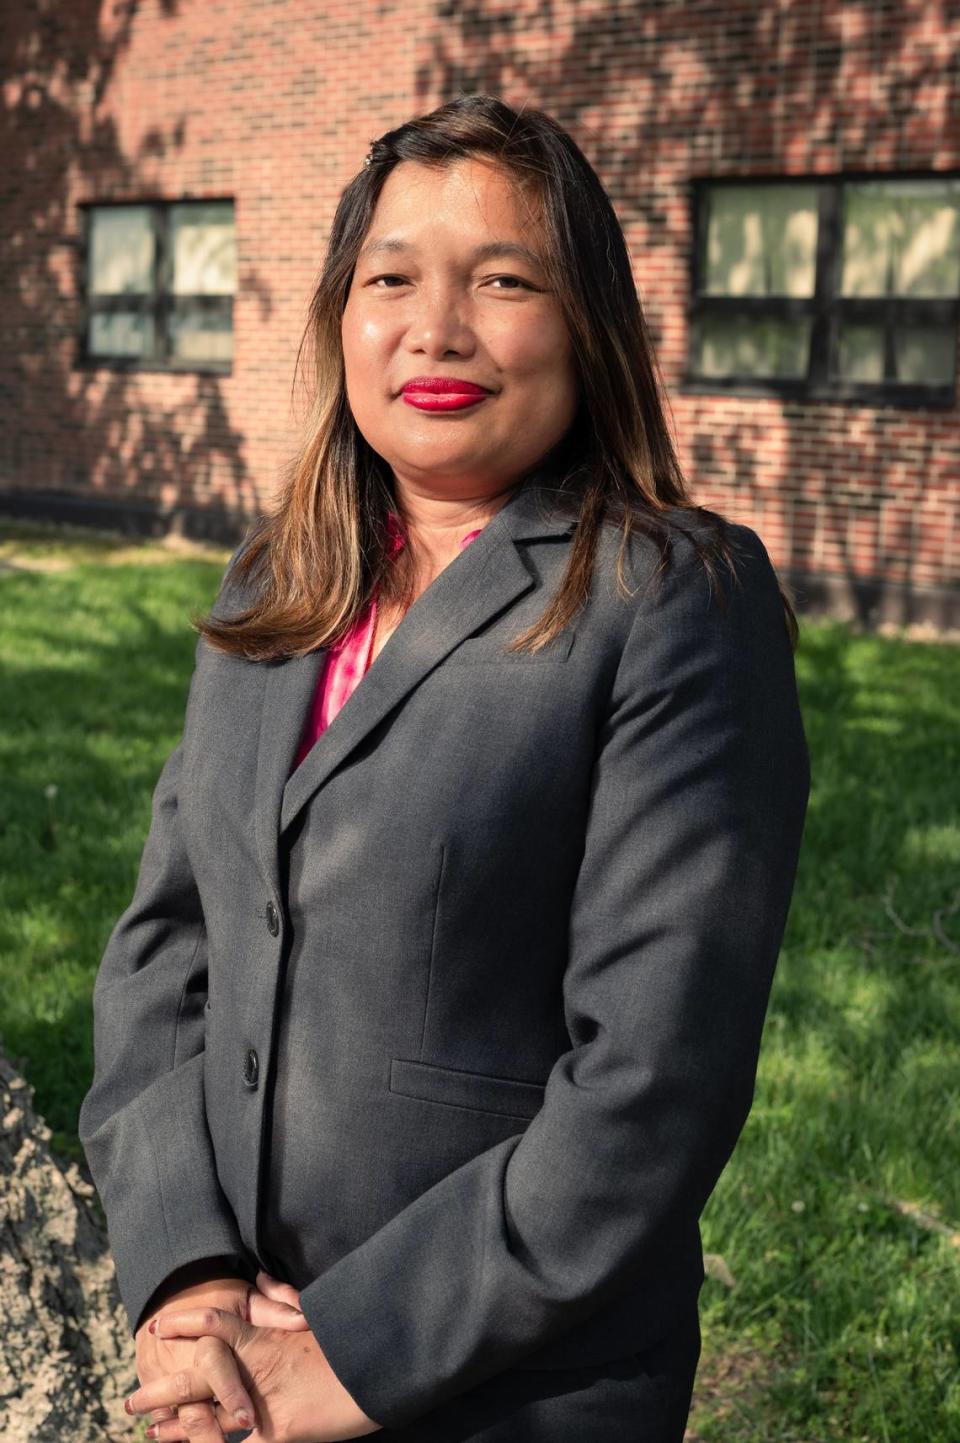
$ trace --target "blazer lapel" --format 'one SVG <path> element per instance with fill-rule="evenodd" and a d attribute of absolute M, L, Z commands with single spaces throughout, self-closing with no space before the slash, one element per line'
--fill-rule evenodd
<path fill-rule="evenodd" d="M 266 666 L 255 797 L 257 832 L 262 860 L 274 886 L 278 885 L 278 841 L 313 795 L 354 749 L 454 647 L 535 585 L 516 543 L 523 539 L 570 533 L 576 522 L 550 509 L 548 488 L 530 482 L 514 494 L 464 551 L 460 553 L 416 600 L 387 641 L 370 668 L 298 768 L 288 776 L 327 648 Z"/>
<path fill-rule="evenodd" d="M 306 655 L 288 658 L 281 662 L 262 663 L 267 674 L 263 691 L 254 803 L 256 836 L 262 863 L 274 889 L 279 891 L 278 841 L 281 805 L 286 781 L 297 749 L 317 682 L 327 655 L 327 647 L 322 647 Z"/>

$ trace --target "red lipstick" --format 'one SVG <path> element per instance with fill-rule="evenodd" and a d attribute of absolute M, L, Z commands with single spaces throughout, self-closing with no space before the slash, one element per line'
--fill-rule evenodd
<path fill-rule="evenodd" d="M 405 402 L 419 409 L 431 411 L 447 411 L 476 405 L 491 393 L 487 389 L 475 383 L 460 378 L 435 376 L 422 376 L 413 378 L 404 384 L 401 394 Z"/>

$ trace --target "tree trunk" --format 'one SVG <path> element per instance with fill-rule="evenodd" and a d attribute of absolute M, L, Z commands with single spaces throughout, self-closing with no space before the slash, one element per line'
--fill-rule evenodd
<path fill-rule="evenodd" d="M 122 1398 L 138 1386 L 134 1344 L 118 1293 L 103 1216 L 95 1190 L 74 1161 L 64 1168 L 50 1152 L 50 1130 L 32 1109 L 33 1090 L 0 1052 L 0 1189 L 0 1439 L 9 1443 L 129 1443 L 140 1434 L 122 1410 Z"/>

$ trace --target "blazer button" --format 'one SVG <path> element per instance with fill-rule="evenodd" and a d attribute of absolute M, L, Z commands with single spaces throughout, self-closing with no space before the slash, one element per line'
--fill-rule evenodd
<path fill-rule="evenodd" d="M 267 902 L 266 909 L 266 917 L 268 930 L 272 936 L 276 937 L 280 931 L 280 919 L 278 910 L 272 899 Z"/>
<path fill-rule="evenodd" d="M 253 1049 L 249 1049 L 246 1055 L 243 1071 L 243 1080 L 246 1085 L 252 1089 L 256 1088 L 258 1084 L 258 1076 L 259 1070 L 258 1053 Z"/>

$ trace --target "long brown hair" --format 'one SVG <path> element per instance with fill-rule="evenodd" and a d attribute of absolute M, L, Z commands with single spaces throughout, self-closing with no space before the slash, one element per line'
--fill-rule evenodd
<path fill-rule="evenodd" d="M 391 557 L 387 517 L 396 507 L 391 469 L 360 434 L 347 404 L 340 325 L 358 256 L 387 176 L 402 160 L 440 167 L 483 156 L 500 166 L 520 197 L 533 201 L 542 228 L 544 270 L 561 304 L 579 367 L 581 405 L 565 437 L 533 470 L 577 520 L 564 576 L 539 619 L 511 643 L 512 650 L 539 650 L 559 633 L 587 601 L 600 528 L 611 521 L 623 528 L 617 563 L 618 588 L 630 595 L 622 566 L 630 534 L 637 529 L 657 541 L 660 570 L 670 562 L 670 507 L 695 515 L 691 538 L 713 587 L 718 561 L 738 580 L 723 517 L 691 502 L 666 424 L 661 397 L 662 379 L 637 292 L 622 227 L 597 174 L 569 134 L 543 110 L 512 108 L 491 95 L 469 93 L 399 126 L 373 142 L 368 159 L 341 195 L 294 370 L 294 385 L 306 346 L 308 406 L 301 441 L 283 471 L 276 503 L 255 524 L 233 559 L 230 573 L 241 586 L 252 584 L 252 604 L 228 616 L 212 614 L 192 624 L 215 648 L 259 661 L 304 653 L 339 640 L 367 605 L 376 586 L 385 600 L 410 599 L 413 576 L 409 546 Z M 789 597 L 779 585 L 792 647 L 797 645 L 798 623 Z"/>

